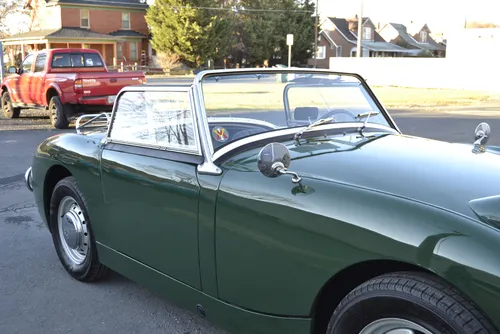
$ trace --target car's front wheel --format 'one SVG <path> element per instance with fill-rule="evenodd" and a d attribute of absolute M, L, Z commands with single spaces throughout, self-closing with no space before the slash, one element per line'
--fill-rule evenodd
<path fill-rule="evenodd" d="M 74 278 L 81 281 L 94 281 L 104 276 L 107 271 L 106 267 L 99 262 L 96 245 L 93 233 L 90 218 L 88 214 L 86 200 L 77 183 L 75 178 L 71 176 L 63 179 L 57 183 L 53 191 L 50 206 L 50 223 L 53 241 L 58 256 L 65 270 Z"/>
<path fill-rule="evenodd" d="M 21 109 L 19 108 L 14 108 L 9 94 L 6 90 L 2 94 L 1 99 L 1 103 L 3 114 L 6 118 L 18 118 L 20 114 Z"/>
<path fill-rule="evenodd" d="M 416 334 L 493 334 L 497 332 L 481 312 L 469 301 L 459 294 L 456 290 L 432 276 L 419 273 L 408 273 L 396 273 L 379 276 L 360 285 L 345 297 L 335 310 L 328 325 L 327 334 L 391 334 L 395 333 Z"/>

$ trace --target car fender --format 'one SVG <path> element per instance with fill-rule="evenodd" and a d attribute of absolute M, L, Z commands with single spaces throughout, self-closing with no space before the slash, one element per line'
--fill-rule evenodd
<path fill-rule="evenodd" d="M 58 96 L 63 104 L 66 103 L 66 100 L 64 95 L 61 89 L 57 83 L 53 82 L 52 81 L 45 89 L 45 95 L 43 96 L 47 97 L 50 90 L 53 89 L 56 91 Z M 47 107 L 50 103 L 50 99 L 47 98 Z"/>

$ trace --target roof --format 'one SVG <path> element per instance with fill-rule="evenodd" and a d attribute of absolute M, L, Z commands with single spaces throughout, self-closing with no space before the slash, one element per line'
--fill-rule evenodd
<path fill-rule="evenodd" d="M 389 52 L 399 52 L 410 53 L 414 51 L 412 51 L 397 45 L 384 41 L 382 37 L 373 29 L 374 41 L 366 40 L 362 40 L 362 47 L 368 49 L 372 51 Z M 328 18 L 334 23 L 338 30 L 349 42 L 353 43 L 357 43 L 357 37 L 356 32 L 349 29 L 349 22 L 352 22 L 353 19 L 338 18 L 332 17 Z M 363 24 L 370 20 L 369 18 L 363 16 L 362 20 Z"/>
<path fill-rule="evenodd" d="M 398 52 L 413 53 L 414 51 L 410 49 L 407 49 L 389 42 L 367 41 L 363 41 L 362 43 L 362 47 L 368 49 L 372 51 L 387 52 Z"/>
<path fill-rule="evenodd" d="M 22 39 L 45 39 L 60 38 L 83 39 L 108 39 L 115 40 L 120 39 L 116 36 L 108 35 L 94 32 L 90 30 L 82 28 L 68 28 L 64 27 L 62 28 L 43 30 L 36 30 L 20 34 L 7 37 L 2 41 L 10 41 Z"/>
<path fill-rule="evenodd" d="M 148 37 L 138 32 L 131 30 L 118 30 L 113 32 L 112 31 L 109 35 L 113 36 L 128 37 L 132 37 L 144 38 Z"/>
<path fill-rule="evenodd" d="M 419 42 L 413 37 L 409 34 L 405 25 L 397 23 L 389 23 L 398 33 L 401 38 L 409 45 L 415 48 L 420 49 L 433 51 L 438 50 L 445 50 L 445 47 L 437 43 L 428 35 L 428 43 L 423 43 Z"/>
<path fill-rule="evenodd" d="M 97 6 L 118 7 L 122 7 L 142 9 L 146 9 L 148 6 L 146 0 L 39 0 L 42 1 L 46 1 L 47 4 L 70 4 L 86 6 Z M 32 0 L 27 0 L 25 3 L 25 7 L 30 7 Z"/>

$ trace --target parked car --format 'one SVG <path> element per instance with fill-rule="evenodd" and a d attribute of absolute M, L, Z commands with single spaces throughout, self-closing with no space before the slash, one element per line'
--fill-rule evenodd
<path fill-rule="evenodd" d="M 451 143 L 404 135 L 360 75 L 315 69 L 279 69 L 208 70 L 198 73 L 192 84 L 181 86 L 129 86 L 120 90 L 111 113 L 78 118 L 77 133 L 61 134 L 44 140 L 36 150 L 32 166 L 26 172 L 26 185 L 32 192 L 63 267 L 75 279 L 86 282 L 102 279 L 110 268 L 165 295 L 169 299 L 235 333 L 287 333 L 370 334 L 385 333 L 439 334 L 498 333 L 500 293 L 500 148 L 485 146 L 491 132 L 484 122 L 476 128 L 474 144 Z M 294 78 L 280 82 L 279 78 Z"/>
<path fill-rule="evenodd" d="M 4 116 L 8 118 L 18 118 L 22 109 L 35 108 L 48 109 L 52 125 L 59 129 L 66 129 L 70 122 L 83 114 L 110 111 L 117 93 L 124 87 L 130 85 L 135 85 L 147 82 L 144 73 L 140 71 L 132 72 L 109 72 L 103 59 L 98 51 L 90 49 L 51 49 L 35 52 L 26 56 L 19 68 L 15 70 L 15 74 L 5 78 L 1 87 L 2 91 L 1 102 Z M 12 73 L 12 67 L 7 72 Z"/>

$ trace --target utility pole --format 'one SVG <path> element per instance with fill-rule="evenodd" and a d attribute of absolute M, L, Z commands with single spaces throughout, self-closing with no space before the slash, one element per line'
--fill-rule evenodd
<path fill-rule="evenodd" d="M 319 15 L 318 8 L 318 0 L 316 0 L 316 10 L 315 25 L 315 29 L 314 48 L 314 68 L 318 67 L 317 66 L 317 51 L 318 29 L 318 13 Z"/>
<path fill-rule="evenodd" d="M 362 48 L 361 42 L 362 36 L 362 27 L 363 9 L 363 4 L 364 0 L 360 0 L 361 5 L 360 7 L 360 11 L 358 17 L 358 31 L 357 49 L 357 57 L 361 57 L 361 52 L 362 52 L 361 48 Z"/>

